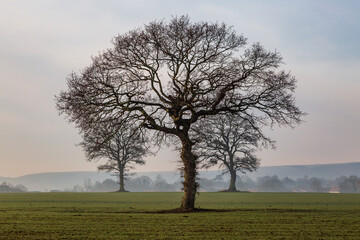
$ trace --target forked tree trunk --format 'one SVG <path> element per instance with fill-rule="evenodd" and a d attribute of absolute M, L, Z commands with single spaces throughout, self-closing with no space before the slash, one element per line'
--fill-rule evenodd
<path fill-rule="evenodd" d="M 184 183 L 183 181 L 184 194 L 181 205 L 180 210 L 185 211 L 193 211 L 195 208 L 195 197 L 197 189 L 196 176 L 197 172 L 196 171 L 196 157 L 192 152 L 192 146 L 193 144 L 188 137 L 184 139 L 182 139 L 182 144 L 181 159 L 183 163 L 184 169 Z"/>
<path fill-rule="evenodd" d="M 119 173 L 119 186 L 120 184 L 119 192 L 126 192 L 125 188 L 124 187 L 124 172 L 122 169 Z"/>
<path fill-rule="evenodd" d="M 236 186 L 236 171 L 230 171 L 230 184 L 228 190 L 230 192 L 235 192 L 237 191 Z"/>

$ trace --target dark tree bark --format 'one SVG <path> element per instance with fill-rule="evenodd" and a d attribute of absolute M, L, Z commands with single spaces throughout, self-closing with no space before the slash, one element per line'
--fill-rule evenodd
<path fill-rule="evenodd" d="M 229 27 L 224 24 L 201 22 L 192 24 L 187 16 L 174 17 L 169 23 L 158 21 L 152 22 L 141 29 L 134 30 L 114 38 L 113 47 L 93 58 L 93 63 L 79 74 L 73 73 L 68 77 L 68 91 L 61 92 L 57 99 L 57 108 L 61 113 L 65 113 L 76 126 L 84 137 L 97 137 L 99 132 L 99 124 L 110 132 L 114 132 L 124 123 L 137 127 L 146 135 L 151 133 L 157 144 L 161 144 L 167 138 L 181 143 L 181 159 L 183 163 L 184 183 L 184 197 L 180 208 L 187 211 L 195 208 L 196 174 L 197 160 L 192 148 L 194 125 L 206 124 L 208 117 L 232 113 L 265 124 L 291 125 L 300 123 L 300 118 L 303 114 L 296 106 L 292 95 L 296 81 L 290 74 L 283 71 L 276 71 L 282 61 L 280 53 L 267 51 L 259 44 L 255 44 L 241 52 L 238 51 L 246 46 L 246 40 L 242 35 L 238 35 Z M 106 142 L 108 137 L 97 139 L 98 144 Z"/>
<path fill-rule="evenodd" d="M 119 192 L 126 192 L 124 185 L 124 171 L 122 170 L 120 170 L 119 175 L 119 187 L 120 185 L 119 190 Z"/>
<path fill-rule="evenodd" d="M 182 209 L 186 211 L 194 209 L 195 205 L 195 197 L 197 189 L 196 176 L 197 174 L 196 157 L 192 152 L 192 147 L 193 143 L 191 141 L 188 137 L 185 137 L 182 141 L 182 145 L 181 158 L 183 165 L 183 171 L 184 179 L 183 183 L 184 195 L 181 206 L 181 210 Z"/>
<path fill-rule="evenodd" d="M 236 180 L 237 174 L 236 176 L 236 171 L 230 170 L 229 169 L 230 175 L 230 182 L 228 190 L 230 192 L 235 192 L 237 191 L 236 184 Z"/>

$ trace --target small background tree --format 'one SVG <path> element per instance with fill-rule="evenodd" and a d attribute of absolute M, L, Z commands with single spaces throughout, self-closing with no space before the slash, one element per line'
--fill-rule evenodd
<path fill-rule="evenodd" d="M 4 193 L 21 192 L 27 192 L 28 190 L 24 185 L 20 184 L 19 184 L 15 186 L 9 183 L 5 182 L 4 181 L 1 185 L 0 183 L 0 193 L 1 193 L 5 192 Z"/>
<path fill-rule="evenodd" d="M 83 148 L 86 154 L 87 161 L 96 161 L 104 158 L 108 159 L 106 163 L 98 166 L 99 171 L 111 172 L 117 176 L 119 181 L 119 192 L 126 192 L 124 182 L 129 170 L 133 169 L 135 164 L 143 165 L 146 162 L 142 158 L 150 152 L 146 146 L 146 140 L 140 133 L 138 129 L 127 125 L 121 125 L 121 128 L 107 141 L 99 145 L 95 138 L 89 137 L 85 138 L 80 144 Z M 109 134 L 104 131 L 103 133 L 106 137 Z"/>
<path fill-rule="evenodd" d="M 233 192 L 237 191 L 236 182 L 237 172 L 245 173 L 247 171 L 253 172 L 259 167 L 260 161 L 254 154 L 260 145 L 268 146 L 269 144 L 274 147 L 274 143 L 263 135 L 259 128 L 255 126 L 245 119 L 240 119 L 235 115 L 226 115 L 209 120 L 207 124 L 198 128 L 199 129 L 196 133 L 197 139 L 195 146 L 195 150 L 199 156 L 199 160 L 203 168 L 209 168 L 217 165 L 226 173 L 230 173 L 230 183 L 227 191 Z"/>

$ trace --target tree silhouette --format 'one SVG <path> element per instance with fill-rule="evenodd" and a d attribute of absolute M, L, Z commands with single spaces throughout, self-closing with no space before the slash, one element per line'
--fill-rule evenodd
<path fill-rule="evenodd" d="M 199 128 L 200 131 L 195 132 L 194 138 L 198 139 L 194 147 L 195 150 L 203 167 L 208 168 L 217 165 L 224 170 L 224 173 L 230 173 L 230 183 L 227 191 L 233 192 L 237 191 L 235 183 L 236 181 L 237 172 L 255 171 L 259 167 L 260 161 L 254 154 L 261 144 L 265 146 L 269 145 L 274 146 L 274 143 L 263 135 L 259 128 L 245 119 L 239 119 L 234 115 L 225 115 L 223 116 L 208 120 L 207 124 Z"/>
<path fill-rule="evenodd" d="M 145 163 L 143 157 L 150 152 L 146 146 L 146 139 L 142 137 L 138 129 L 132 127 L 125 124 L 124 123 L 112 137 L 111 139 L 100 144 L 96 141 L 97 135 L 95 138 L 90 135 L 84 138 L 80 145 L 82 146 L 86 154 L 87 161 L 96 161 L 103 158 L 107 159 L 106 163 L 98 166 L 99 171 L 111 172 L 118 176 L 119 182 L 119 192 L 125 192 L 124 181 L 128 171 L 134 168 L 134 164 L 144 165 Z M 112 135 L 104 130 L 102 134 L 106 136 Z"/>
<path fill-rule="evenodd" d="M 197 163 L 197 157 L 193 152 L 194 141 L 190 137 L 194 127 L 206 123 L 208 117 L 230 113 L 264 124 L 290 125 L 299 123 L 303 114 L 295 104 L 292 94 L 297 80 L 289 73 L 277 70 L 283 61 L 279 53 L 266 51 L 260 44 L 256 43 L 243 50 L 246 45 L 246 40 L 242 35 L 238 35 L 225 24 L 203 22 L 191 23 L 188 16 L 174 17 L 169 23 L 162 21 L 154 21 L 145 26 L 114 38 L 113 47 L 92 58 L 92 64 L 78 74 L 72 73 L 67 77 L 68 89 L 57 96 L 57 107 L 60 113 L 65 113 L 85 137 L 89 135 L 95 136 L 100 132 L 99 125 L 105 126 L 114 133 L 123 122 L 141 129 L 143 134 L 148 134 L 152 129 L 153 137 L 157 144 L 162 144 L 164 140 L 177 140 L 181 145 L 180 157 L 182 162 L 184 179 L 183 183 L 184 195 L 180 209 L 182 211 L 192 211 L 195 207 Z M 109 139 L 98 139 L 99 143 Z"/>

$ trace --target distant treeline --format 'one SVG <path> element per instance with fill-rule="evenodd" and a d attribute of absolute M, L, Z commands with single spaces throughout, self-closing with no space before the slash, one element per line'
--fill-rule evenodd
<path fill-rule="evenodd" d="M 3 193 L 12 193 L 23 192 L 27 192 L 27 188 L 23 185 L 21 184 L 15 185 L 15 186 L 9 183 L 5 182 L 3 182 L 0 186 L 0 192 Z"/>
<path fill-rule="evenodd" d="M 360 177 L 354 176 L 344 176 L 333 179 L 327 179 L 312 177 L 307 177 L 292 179 L 287 177 L 281 178 L 275 176 L 268 176 L 260 177 L 254 180 L 246 176 L 237 176 L 236 186 L 240 191 L 263 192 L 329 192 L 352 193 L 360 193 Z M 173 183 L 168 183 L 161 175 L 157 175 L 154 180 L 146 176 L 128 178 L 125 183 L 125 189 L 134 192 L 166 192 L 181 191 L 182 185 L 180 180 Z M 119 188 L 119 183 L 111 179 L 107 179 L 102 182 L 99 181 L 93 182 L 89 179 L 85 179 L 83 184 L 77 185 L 70 189 L 65 189 L 60 191 L 74 192 L 108 192 L 117 191 Z M 198 180 L 200 186 L 199 191 L 208 192 L 222 191 L 228 188 L 229 184 L 229 179 L 224 179 L 221 175 L 212 179 L 202 178 Z M 23 184 L 14 185 L 4 182 L 0 185 L 0 193 L 28 192 L 27 188 Z M 60 190 L 50 190 L 53 191 L 58 191 Z"/>
<path fill-rule="evenodd" d="M 333 179 L 325 179 L 313 177 L 311 178 L 308 177 L 298 178 L 294 180 L 287 177 L 283 178 L 279 178 L 276 176 L 266 176 L 257 178 L 255 181 L 246 176 L 238 176 L 236 184 L 237 188 L 241 191 L 262 192 L 330 192 L 353 193 L 360 193 L 360 177 L 354 176 L 344 176 Z M 157 175 L 157 177 L 153 180 L 147 176 L 143 176 L 127 179 L 125 186 L 126 190 L 135 192 L 152 191 L 164 192 L 169 191 L 181 191 L 182 184 L 180 180 L 174 183 L 168 183 L 161 175 Z M 92 183 L 90 179 L 86 179 L 83 185 L 77 185 L 72 188 L 65 191 L 82 192 L 100 192 L 117 191 L 119 188 L 119 184 L 115 181 L 111 179 L 107 179 L 102 182 L 98 182 Z M 222 176 L 218 176 L 213 179 L 202 178 L 198 180 L 200 187 L 199 191 L 212 192 L 226 190 L 229 184 L 229 180 L 224 180 Z"/>

